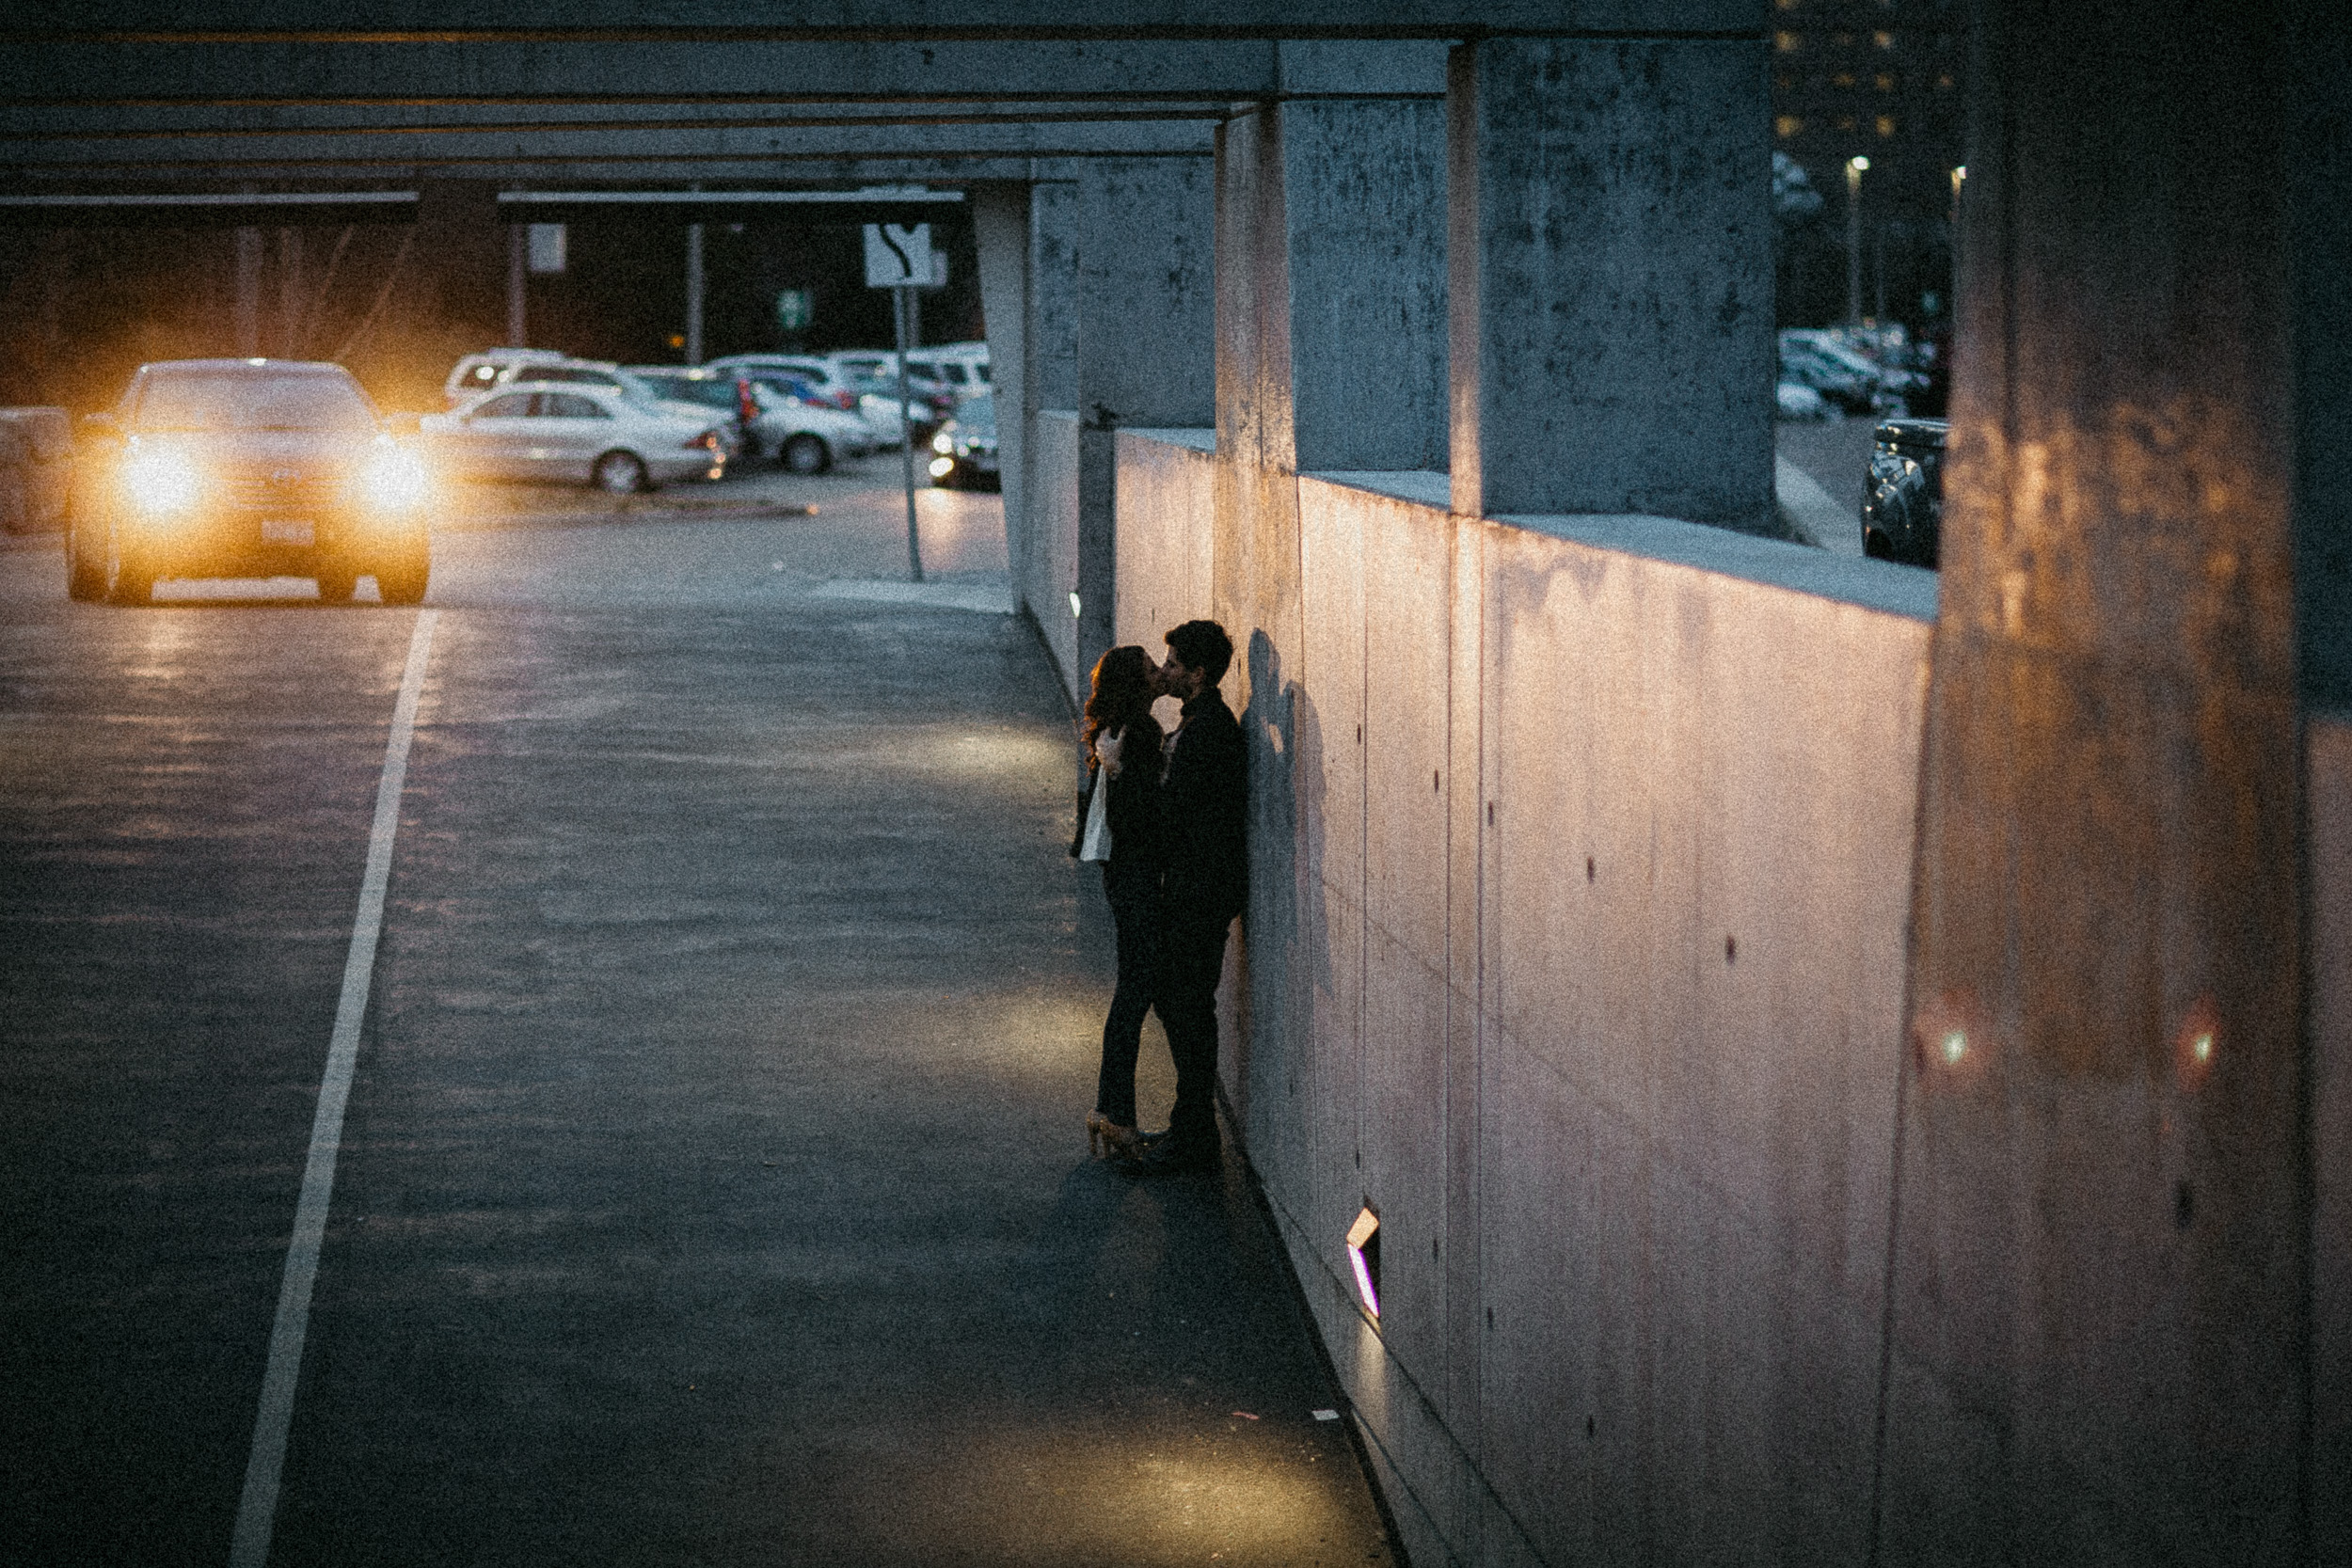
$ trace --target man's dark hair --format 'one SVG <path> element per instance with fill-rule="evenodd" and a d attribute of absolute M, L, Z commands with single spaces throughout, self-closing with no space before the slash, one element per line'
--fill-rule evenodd
<path fill-rule="evenodd" d="M 1220 625 L 1213 620 L 1200 619 L 1187 622 L 1168 631 L 1165 637 L 1165 641 L 1182 664 L 1188 668 L 1201 672 L 1206 686 L 1216 686 L 1230 666 L 1233 648 L 1231 638 Z"/>

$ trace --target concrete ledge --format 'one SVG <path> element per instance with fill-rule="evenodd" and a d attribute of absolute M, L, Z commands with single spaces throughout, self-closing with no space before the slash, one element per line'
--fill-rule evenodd
<path fill-rule="evenodd" d="M 1444 513 L 1451 508 L 1451 475 L 1439 470 L 1396 470 L 1392 471 L 1342 471 L 1321 472 L 1300 476 L 1428 506 Z"/>
<path fill-rule="evenodd" d="M 1830 555 L 1822 550 L 1670 518 L 1640 515 L 1502 515 L 1491 520 L 1594 547 L 1720 573 L 1931 624 L 1937 613 L 1938 578 L 1932 571 L 1883 562 Z"/>
<path fill-rule="evenodd" d="M 1214 453 L 1216 450 L 1216 431 L 1212 428 L 1194 428 L 1169 427 L 1122 429 L 1119 434 L 1122 438 L 1163 443 L 1182 447 L 1197 452 Z"/>

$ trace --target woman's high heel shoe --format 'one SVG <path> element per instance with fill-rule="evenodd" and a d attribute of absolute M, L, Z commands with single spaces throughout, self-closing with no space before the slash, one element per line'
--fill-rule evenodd
<path fill-rule="evenodd" d="M 1134 1158 L 1143 1148 L 1138 1129 L 1112 1121 L 1098 1112 L 1089 1112 L 1086 1121 L 1091 1155 Z"/>

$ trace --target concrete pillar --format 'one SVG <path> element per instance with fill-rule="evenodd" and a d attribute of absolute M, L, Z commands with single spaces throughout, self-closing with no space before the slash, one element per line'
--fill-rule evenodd
<path fill-rule="evenodd" d="M 1219 451 L 1279 473 L 1442 469 L 1447 462 L 1446 128 L 1443 105 L 1426 102 L 1328 101 L 1279 104 L 1227 122 L 1218 147 L 1217 407 Z"/>
<path fill-rule="evenodd" d="M 278 270 L 276 352 L 281 357 L 299 358 L 304 351 L 300 341 L 305 294 L 302 230 L 288 225 L 278 230 Z"/>
<path fill-rule="evenodd" d="M 2284 57 L 2295 63 L 2287 98 L 2296 288 L 2296 666 L 2307 714 L 2352 718 L 2352 12 L 2339 6 L 2303 5 Z M 2330 885 L 2352 891 L 2352 858 L 2340 814 L 2331 839 L 2318 824 L 2328 799 L 2315 781 L 2309 808 L 2314 921 L 2307 939 L 2312 954 L 2313 1235 L 2313 1450 L 2309 1472 L 2321 1478 L 2352 1476 L 2352 1040 L 2322 1033 L 2330 1011 L 2321 975 L 2332 973 L 2340 997 L 2352 942 L 2333 934 L 2318 892 Z M 2352 1562 L 2352 1486 L 2315 1486 L 2312 1560 Z M 2324 845 L 2335 846 L 2334 876 L 2322 871 Z M 2345 928 L 2340 892 L 2332 924 L 2335 933 Z M 2313 746 L 2314 773 L 2326 768 L 2325 752 Z"/>
<path fill-rule="evenodd" d="M 705 269 L 705 225 L 694 223 L 687 226 L 685 295 L 684 355 L 687 365 L 700 365 L 704 359 Z"/>
<path fill-rule="evenodd" d="M 2292 1563 L 2311 1557 L 2311 1154 L 2301 1019 L 2303 890 L 2293 530 L 2296 397 L 2280 5 L 2256 0 L 2071 8 L 2046 0 L 1979 0 L 1972 31 L 1978 59 L 1940 603 L 1926 723 L 1910 981 L 1913 1025 L 1901 1059 L 1878 1560 L 1941 1562 Z"/>
<path fill-rule="evenodd" d="M 1083 673 L 1112 642 L 1115 604 L 1115 432 L 1120 426 L 1211 428 L 1216 420 L 1214 274 L 1214 162 L 1208 158 L 1092 159 L 1081 175 L 1076 403 L 1079 419 L 1079 525 L 1074 591 L 1080 595 L 1074 669 Z"/>
<path fill-rule="evenodd" d="M 242 358 L 260 355 L 262 347 L 262 275 L 264 258 L 262 234 L 257 227 L 239 227 L 233 238 L 235 283 L 234 316 L 235 354 Z"/>
<path fill-rule="evenodd" d="M 1027 559 L 1025 466 L 1027 450 L 1025 337 L 1026 299 L 1029 288 L 1030 184 L 990 182 L 969 190 L 975 226 L 985 334 L 989 348 L 994 405 L 998 411 L 1000 481 L 1006 527 L 1009 572 L 1018 600 L 1024 590 L 1023 562 Z"/>
<path fill-rule="evenodd" d="M 507 226 L 508 246 L 506 312 L 506 345 L 518 348 L 527 346 L 528 225 L 512 224 Z"/>
<path fill-rule="evenodd" d="M 1760 38 L 1493 39 L 1456 47 L 1448 84 L 1453 507 L 1457 514 L 1649 514 L 1761 532 L 1772 527 L 1773 325 L 1767 47 Z"/>

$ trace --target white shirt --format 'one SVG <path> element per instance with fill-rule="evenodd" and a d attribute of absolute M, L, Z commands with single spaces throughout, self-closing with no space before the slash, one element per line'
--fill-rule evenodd
<path fill-rule="evenodd" d="M 1079 857 L 1082 862 L 1106 863 L 1112 855 L 1112 838 L 1107 819 L 1106 801 L 1111 779 L 1117 768 L 1120 752 L 1120 736 L 1106 732 L 1097 736 L 1095 751 L 1099 762 Z"/>

